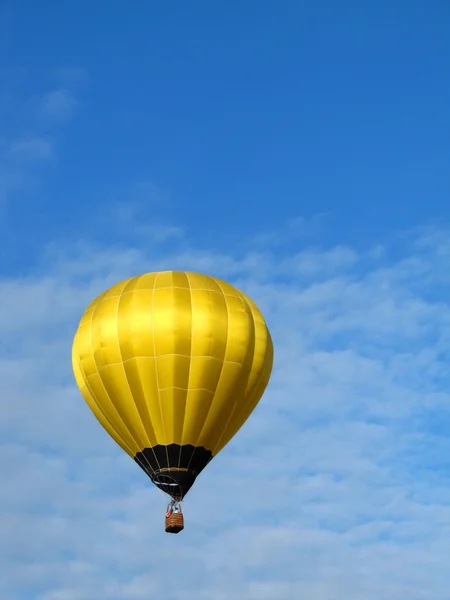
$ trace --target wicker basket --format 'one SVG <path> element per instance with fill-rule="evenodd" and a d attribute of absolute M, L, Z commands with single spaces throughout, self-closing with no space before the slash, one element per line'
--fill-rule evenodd
<path fill-rule="evenodd" d="M 180 512 L 176 513 L 172 513 L 168 516 L 166 516 L 165 523 L 165 531 L 168 533 L 172 533 L 176 534 L 184 529 L 184 521 L 183 514 Z"/>

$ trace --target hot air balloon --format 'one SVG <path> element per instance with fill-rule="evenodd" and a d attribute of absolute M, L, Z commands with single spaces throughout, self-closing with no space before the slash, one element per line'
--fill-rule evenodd
<path fill-rule="evenodd" d="M 171 497 L 166 513 L 166 532 L 178 533 L 184 526 L 181 503 L 200 473 L 238 431 L 250 415 L 262 396 L 270 378 L 273 361 L 273 347 L 271 337 L 260 310 L 248 296 L 231 285 L 217 278 L 192 272 L 164 271 L 148 273 L 121 281 L 96 298 L 87 308 L 80 322 L 74 338 L 72 356 L 75 379 L 83 397 L 99 422 L 120 447 L 134 459 L 157 487 Z"/>

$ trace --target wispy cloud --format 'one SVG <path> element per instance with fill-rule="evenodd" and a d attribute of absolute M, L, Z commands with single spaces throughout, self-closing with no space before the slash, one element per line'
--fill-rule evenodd
<path fill-rule="evenodd" d="M 449 326 L 448 306 L 442 299 L 442 286 L 449 283 L 448 231 L 435 229 L 411 234 L 393 254 L 389 245 L 375 258 L 345 247 L 305 249 L 290 256 L 266 247 L 263 253 L 249 246 L 246 255 L 204 253 L 186 235 L 169 250 L 152 237 L 146 245 L 118 250 L 85 242 L 50 247 L 37 276 L 0 281 L 0 373 L 7 410 L 0 413 L 0 467 L 5 475 L 0 500 L 2 593 L 10 600 L 32 596 L 41 600 L 141 599 L 163 594 L 168 598 L 221 600 L 235 595 L 245 600 L 296 600 L 303 597 L 331 600 L 392 600 L 445 598 L 450 582 L 448 567 L 450 507 L 447 424 L 450 410 L 447 375 Z M 211 463 L 186 500 L 186 531 L 172 539 L 163 532 L 164 499 L 101 430 L 84 405 L 74 385 L 70 365 L 71 339 L 83 308 L 100 290 L 127 275 L 170 266 L 210 271 L 232 280 L 256 299 L 265 312 L 274 336 L 276 356 L 273 380 L 260 406 L 233 442 Z M 308 269 L 294 269 L 301 255 Z M 289 265 L 280 276 L 272 266 Z"/>
<path fill-rule="evenodd" d="M 10 154 L 12 159 L 23 162 L 29 162 L 45 160 L 51 158 L 53 151 L 53 146 L 51 140 L 45 137 L 29 137 L 16 140 L 12 140 L 10 146 Z"/>
<path fill-rule="evenodd" d="M 18 96 L 10 95 L 9 100 L 4 107 L 3 122 L 0 134 L 0 200 L 3 210 L 14 197 L 16 201 L 18 195 L 30 191 L 38 185 L 40 180 L 39 171 L 42 165 L 54 158 L 57 154 L 58 128 L 65 121 L 74 116 L 78 104 L 75 94 L 76 87 L 74 83 L 74 91 L 64 88 L 50 89 L 39 96 L 36 101 L 35 95 L 30 91 L 29 95 Z M 28 123 L 22 130 L 11 131 L 7 125 L 8 121 Z M 31 119 L 28 111 L 30 103 L 35 107 Z M 24 112 L 28 113 L 24 119 Z"/>
<path fill-rule="evenodd" d="M 107 218 L 113 230 L 122 237 L 129 238 L 130 233 L 136 238 L 153 242 L 163 242 L 183 239 L 185 233 L 182 227 L 167 223 L 167 220 L 161 217 L 161 206 L 167 209 L 171 202 L 168 194 L 150 181 L 141 181 L 123 192 L 124 199 L 118 200 L 112 204 Z M 106 216 L 102 215 L 97 219 L 104 224 Z"/>
<path fill-rule="evenodd" d="M 40 108 L 40 113 L 42 117 L 59 121 L 63 121 L 72 116 L 77 108 L 78 103 L 73 93 L 67 89 L 57 89 L 55 90 L 51 90 L 42 97 Z"/>
<path fill-rule="evenodd" d="M 320 214 L 316 214 L 308 218 L 298 216 L 287 221 L 281 226 L 272 228 L 271 230 L 256 234 L 253 241 L 255 245 L 264 246 L 269 245 L 272 247 L 285 246 L 286 244 L 301 240 L 305 242 L 315 239 L 320 231 L 322 231 L 328 220 L 330 215 L 325 212 Z"/>

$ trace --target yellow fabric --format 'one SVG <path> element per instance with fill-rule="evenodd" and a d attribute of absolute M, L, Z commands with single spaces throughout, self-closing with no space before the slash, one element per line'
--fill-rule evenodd
<path fill-rule="evenodd" d="M 273 344 L 264 319 L 256 305 L 244 294 L 229 284 L 216 278 L 190 272 L 166 271 L 138 276 L 116 284 L 92 302 L 83 315 L 74 339 L 72 354 L 74 374 L 82 395 L 100 423 L 121 447 L 132 457 L 145 448 L 171 444 L 202 446 L 216 455 L 242 426 L 260 399 L 268 383 L 273 364 Z"/>

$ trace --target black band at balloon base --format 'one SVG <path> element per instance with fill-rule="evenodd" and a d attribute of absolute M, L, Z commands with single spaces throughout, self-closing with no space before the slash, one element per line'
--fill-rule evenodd
<path fill-rule="evenodd" d="M 166 446 L 162 445 L 146 448 L 135 455 L 134 459 L 152 480 L 155 485 L 177 501 L 182 500 L 194 483 L 197 476 L 206 466 L 212 458 L 212 453 L 203 447 L 196 447 L 192 445 L 183 445 L 171 444 Z"/>
<path fill-rule="evenodd" d="M 193 485 L 197 476 L 191 471 L 182 471 L 168 468 L 167 470 L 156 472 L 151 475 L 152 482 L 160 489 L 176 501 L 181 501 Z"/>

